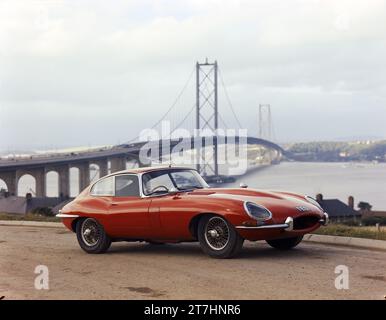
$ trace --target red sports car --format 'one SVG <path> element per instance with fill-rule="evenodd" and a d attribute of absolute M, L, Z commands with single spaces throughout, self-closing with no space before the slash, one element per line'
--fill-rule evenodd
<path fill-rule="evenodd" d="M 65 206 L 57 216 L 61 218 L 66 227 L 76 233 L 80 248 L 89 253 L 104 253 L 114 241 L 145 241 L 153 244 L 174 243 L 188 241 L 199 241 L 203 251 L 212 257 L 221 258 L 229 258 L 238 254 L 245 239 L 253 241 L 264 240 L 272 247 L 283 250 L 292 248 L 299 244 L 304 235 L 328 223 L 328 216 L 316 201 L 309 197 L 287 192 L 275 192 L 256 190 L 245 188 L 210 188 L 195 169 L 171 167 L 163 168 L 148 167 L 118 172 L 105 176 L 89 186 L 74 200 Z"/>

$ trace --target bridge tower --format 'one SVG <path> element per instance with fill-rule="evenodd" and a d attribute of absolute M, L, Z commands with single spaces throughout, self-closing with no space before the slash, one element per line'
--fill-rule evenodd
<path fill-rule="evenodd" d="M 217 135 L 218 123 L 218 69 L 217 60 L 210 64 L 206 58 L 205 63 L 196 62 L 196 128 L 198 133 L 200 130 L 211 131 L 213 136 Z M 196 150 L 197 155 L 196 162 L 197 162 L 196 166 L 198 171 L 205 176 L 213 174 L 214 175 L 218 175 L 218 145 L 217 138 L 214 136 L 213 143 L 213 151 L 210 155 L 205 148 L 205 144 Z"/>
<path fill-rule="evenodd" d="M 265 139 L 271 141 L 272 139 L 272 123 L 271 108 L 270 104 L 259 104 L 259 115 L 258 119 L 259 127 L 258 137 L 262 139 Z"/>

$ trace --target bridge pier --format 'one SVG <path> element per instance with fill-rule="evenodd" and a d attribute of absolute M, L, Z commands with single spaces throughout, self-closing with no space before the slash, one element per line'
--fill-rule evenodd
<path fill-rule="evenodd" d="M 79 193 L 81 193 L 90 183 L 90 168 L 88 160 L 87 162 L 84 162 L 73 164 L 73 167 L 75 167 L 79 169 Z"/>
<path fill-rule="evenodd" d="M 94 164 L 98 165 L 99 169 L 99 177 L 102 177 L 107 175 L 108 173 L 108 162 L 107 157 L 106 159 L 95 161 L 93 161 L 93 165 Z"/>
<path fill-rule="evenodd" d="M 119 156 L 121 157 L 116 157 L 110 158 L 111 168 L 111 173 L 112 173 L 123 170 L 127 169 L 126 168 L 126 156 Z"/>
<path fill-rule="evenodd" d="M 69 198 L 70 196 L 70 178 L 69 167 L 67 164 L 66 166 L 59 167 L 56 171 L 58 172 L 59 180 L 59 196 L 65 198 Z"/>

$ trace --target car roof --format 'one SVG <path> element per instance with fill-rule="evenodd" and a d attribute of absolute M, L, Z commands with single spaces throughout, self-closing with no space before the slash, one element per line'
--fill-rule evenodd
<path fill-rule="evenodd" d="M 155 167 L 150 167 L 134 168 L 120 171 L 109 174 L 108 176 L 111 176 L 119 174 L 138 174 L 156 171 L 165 170 L 196 170 L 195 168 L 187 167 L 167 166 L 153 166 Z"/>

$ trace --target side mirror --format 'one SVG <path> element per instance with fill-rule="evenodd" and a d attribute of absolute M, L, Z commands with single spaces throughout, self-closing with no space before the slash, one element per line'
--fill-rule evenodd
<path fill-rule="evenodd" d="M 242 182 L 241 184 L 240 182 L 240 188 L 248 188 L 248 185 Z"/>

